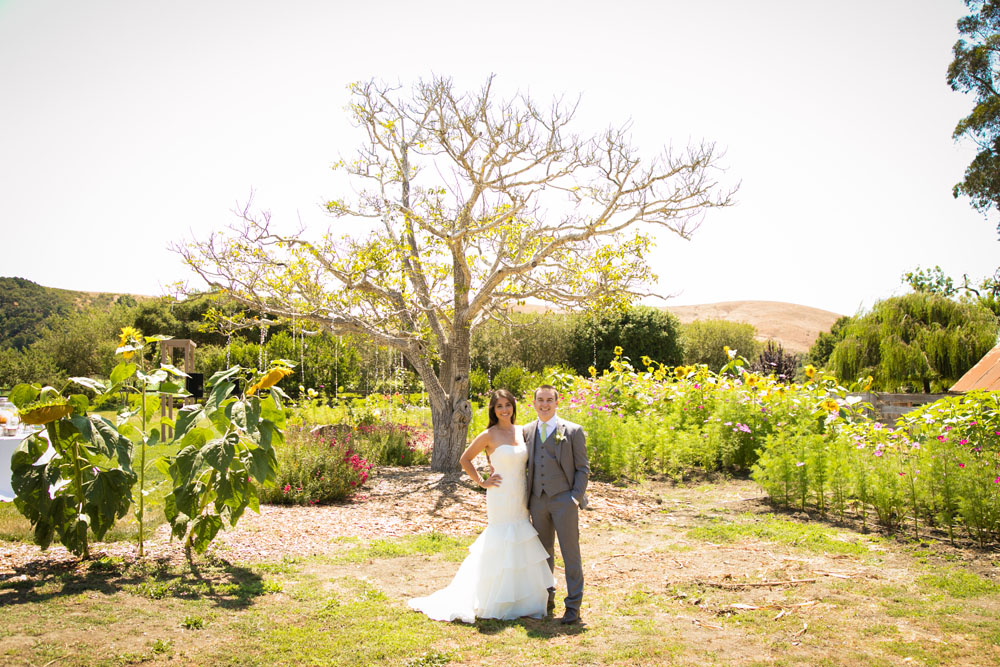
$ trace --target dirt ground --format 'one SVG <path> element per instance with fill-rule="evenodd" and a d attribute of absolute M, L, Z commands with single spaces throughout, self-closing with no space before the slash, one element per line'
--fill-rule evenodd
<path fill-rule="evenodd" d="M 652 482 L 630 489 L 592 480 L 589 490 L 591 508 L 581 513 L 581 539 L 586 581 L 583 628 L 559 637 L 552 620 L 525 620 L 525 629 L 580 649 L 588 631 L 604 645 L 626 635 L 641 638 L 647 626 L 676 639 L 678 664 L 699 664 L 691 646 L 705 653 L 707 663 L 765 664 L 784 663 L 791 655 L 795 664 L 865 664 L 874 654 L 877 664 L 1000 664 L 1000 640 L 976 635 L 976 658 L 958 648 L 985 619 L 1000 619 L 1000 596 L 973 599 L 973 612 L 962 612 L 959 604 L 946 605 L 920 587 L 929 565 L 960 566 L 990 581 L 1000 580 L 995 553 L 916 542 L 868 533 L 809 514 L 776 513 L 753 482 L 719 478 L 691 484 Z M 210 552 L 231 563 L 275 562 L 284 556 L 339 555 L 356 542 L 341 538 L 386 539 L 427 532 L 472 536 L 486 524 L 485 496 L 460 475 L 435 473 L 426 468 L 387 468 L 376 471 L 366 492 L 348 504 L 324 507 L 262 507 L 260 515 L 248 512 L 235 529 L 220 534 Z M 364 579 L 395 601 L 423 595 L 447 585 L 459 564 L 421 554 L 356 562 L 335 558 L 307 559 L 302 567 L 311 580 L 332 582 L 347 578 Z M 49 571 L 61 560 L 71 572 L 75 559 L 58 546 L 43 554 L 34 546 L 6 543 L 0 547 L 0 580 Z M 181 563 L 184 554 L 162 526 L 146 546 L 150 558 Z M 767 524 L 791 530 L 788 536 L 754 538 L 750 529 L 737 539 L 713 539 L 710 530 Z M 95 545 L 95 554 L 134 556 L 133 544 Z M 803 548 L 795 534 L 803 528 L 802 539 L 830 539 L 846 548 Z M 937 617 L 943 608 L 957 615 L 948 624 Z M 560 599 L 565 588 L 561 570 L 556 568 Z M 648 664 L 645 660 L 624 660 L 630 664 Z"/>

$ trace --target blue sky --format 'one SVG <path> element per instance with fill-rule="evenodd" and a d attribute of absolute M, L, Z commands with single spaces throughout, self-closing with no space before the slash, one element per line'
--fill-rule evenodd
<path fill-rule="evenodd" d="M 431 73 L 451 75 L 462 87 L 477 88 L 492 71 L 503 89 L 527 91 L 543 100 L 556 93 L 582 94 L 578 130 L 586 133 L 631 120 L 634 143 L 649 150 L 706 139 L 726 150 L 727 179 L 742 182 L 736 206 L 709 214 L 691 242 L 663 236 L 652 258 L 660 276 L 659 290 L 679 305 L 750 299 L 788 301 L 848 314 L 904 289 L 899 276 L 913 267 L 940 264 L 948 273 L 982 278 L 999 266 L 994 219 L 988 221 L 950 193 L 974 152 L 970 145 L 952 142 L 951 130 L 973 101 L 948 89 L 944 77 L 965 5 L 959 0 L 649 2 L 406 2 L 264 1 L 0 0 L 0 211 L 4 251 L 0 274 L 71 289 L 159 294 L 162 285 L 191 277 L 167 244 L 222 228 L 249 193 L 279 221 L 321 231 L 330 223 L 318 203 L 344 193 L 328 167 L 359 144 L 344 112 L 348 82 L 373 77 L 408 82 Z"/>

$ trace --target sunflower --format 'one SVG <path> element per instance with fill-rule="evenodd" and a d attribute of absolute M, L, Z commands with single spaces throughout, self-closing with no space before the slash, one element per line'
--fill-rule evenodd
<path fill-rule="evenodd" d="M 260 380 L 249 388 L 247 392 L 248 396 L 253 395 L 258 389 L 269 389 L 280 381 L 285 377 L 294 373 L 291 369 L 281 366 L 277 366 L 268 371 Z"/>
<path fill-rule="evenodd" d="M 804 369 L 805 374 L 811 381 L 816 374 L 817 370 L 813 365 L 809 364 Z"/>
<path fill-rule="evenodd" d="M 119 339 L 119 346 L 115 354 L 121 353 L 125 360 L 131 359 L 137 351 L 142 349 L 145 343 L 142 333 L 137 329 L 127 325 L 120 330 Z"/>
<path fill-rule="evenodd" d="M 821 403 L 821 407 L 826 410 L 832 413 L 836 413 L 839 412 L 840 408 L 839 404 L 835 400 L 831 399 L 826 399 Z"/>
<path fill-rule="evenodd" d="M 614 349 L 614 354 L 617 356 L 621 356 L 623 353 L 623 348 L 620 346 L 616 346 Z"/>

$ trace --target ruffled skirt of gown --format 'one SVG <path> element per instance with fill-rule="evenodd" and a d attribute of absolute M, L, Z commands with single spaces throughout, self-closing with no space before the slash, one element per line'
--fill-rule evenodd
<path fill-rule="evenodd" d="M 493 455 L 493 466 L 503 479 L 501 487 L 487 489 L 488 525 L 469 548 L 469 554 L 448 586 L 426 597 L 410 599 L 407 605 L 435 620 L 473 623 L 476 618 L 515 619 L 524 616 L 540 618 L 545 614 L 549 588 L 555 584 L 547 563 L 548 556 L 529 520 L 526 506 L 524 465 L 527 452 L 524 446 L 502 445 Z"/>

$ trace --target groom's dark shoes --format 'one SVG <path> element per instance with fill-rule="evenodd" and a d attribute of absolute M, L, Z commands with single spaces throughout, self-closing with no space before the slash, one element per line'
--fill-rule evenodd
<path fill-rule="evenodd" d="M 564 625 L 577 624 L 581 622 L 581 619 L 579 611 L 575 609 L 566 609 L 566 610 L 563 616 L 560 620 L 560 623 Z"/>

